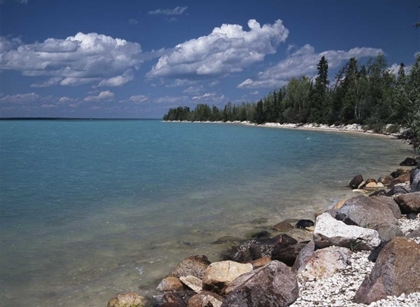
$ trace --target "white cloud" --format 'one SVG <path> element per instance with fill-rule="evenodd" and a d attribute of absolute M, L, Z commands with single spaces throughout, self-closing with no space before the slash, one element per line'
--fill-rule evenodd
<path fill-rule="evenodd" d="M 28 0 L 0 0 L 0 4 L 4 4 L 6 1 L 11 2 L 11 1 L 21 4 L 28 4 Z"/>
<path fill-rule="evenodd" d="M 109 79 L 122 75 L 130 69 L 137 69 L 143 60 L 141 48 L 140 44 L 131 42 L 121 39 L 95 33 L 91 33 L 85 34 L 80 32 L 75 35 L 62 39 L 49 38 L 40 43 L 36 42 L 32 44 L 24 44 L 18 40 L 9 40 L 3 37 L 0 40 L 0 69 L 21 71 L 24 76 L 47 76 L 64 79 L 59 83 L 62 85 L 74 85 L 85 84 L 90 82 L 104 80 L 105 84 Z M 48 83 L 34 85 L 37 86 L 47 86 Z M 50 79 L 51 82 L 58 79 Z M 75 79 L 82 79 L 78 81 Z"/>
<path fill-rule="evenodd" d="M 327 57 L 329 68 L 333 68 L 337 67 L 345 61 L 353 57 L 358 58 L 375 56 L 379 53 L 384 53 L 381 49 L 363 47 L 350 49 L 349 51 L 335 50 L 330 50 L 319 53 L 315 53 L 314 49 L 311 45 L 307 44 L 282 60 L 274 66 L 258 74 L 256 78 L 253 79 L 249 78 L 238 85 L 238 88 L 272 88 L 282 86 L 288 83 L 291 78 L 304 75 L 312 77 L 316 74 L 318 62 L 322 56 Z"/>
<path fill-rule="evenodd" d="M 20 94 L 2 96 L 0 99 L 0 103 L 20 104 L 25 103 L 31 103 L 36 102 L 40 100 L 41 96 L 33 92 L 32 93 Z"/>
<path fill-rule="evenodd" d="M 136 103 L 140 103 L 144 102 L 148 100 L 148 97 L 144 95 L 134 95 L 129 98 L 129 100 Z"/>
<path fill-rule="evenodd" d="M 88 101 L 108 101 L 113 99 L 115 94 L 109 91 L 102 91 L 96 96 L 88 96 L 83 100 Z"/>
<path fill-rule="evenodd" d="M 62 80 L 62 78 L 60 77 L 53 77 L 44 82 L 39 84 L 34 84 L 30 85 L 31 87 L 40 88 L 48 87 L 59 84 Z"/>
<path fill-rule="evenodd" d="M 191 86 L 188 88 L 184 90 L 183 89 L 183 93 L 190 94 L 196 94 L 204 87 L 201 85 L 197 86 Z"/>
<path fill-rule="evenodd" d="M 232 24 L 224 24 L 220 27 L 216 27 L 209 35 L 190 40 L 176 46 L 172 52 L 159 58 L 158 62 L 146 76 L 150 78 L 157 77 L 169 77 L 185 79 L 188 78 L 195 78 L 199 76 L 214 76 L 241 71 L 246 67 L 256 62 L 262 61 L 267 54 L 274 54 L 276 51 L 276 47 L 288 37 L 289 31 L 283 24 L 281 20 L 277 20 L 273 25 L 267 24 L 261 26 L 256 20 L 252 19 L 248 22 L 249 31 L 244 31 L 242 25 Z"/>
<path fill-rule="evenodd" d="M 182 79 L 176 79 L 171 83 L 166 85 L 166 87 L 180 87 L 184 86 L 193 85 L 197 83 L 197 81 L 188 80 Z"/>
<path fill-rule="evenodd" d="M 166 15 L 168 16 L 181 15 L 186 11 L 188 7 L 187 6 L 183 7 L 178 6 L 173 9 L 157 9 L 153 11 L 148 11 L 149 15 Z"/>
<path fill-rule="evenodd" d="M 389 71 L 395 75 L 398 75 L 399 67 L 400 69 L 400 64 L 395 63 L 391 65 L 388 69 Z M 406 66 L 405 65 L 404 70 L 407 75 L 410 71 L 412 67 L 412 65 L 408 65 L 410 66 Z"/>
<path fill-rule="evenodd" d="M 100 82 L 98 86 L 100 87 L 104 86 L 113 87 L 118 87 L 123 85 L 134 79 L 134 76 L 130 70 L 129 70 L 124 73 L 124 74 L 114 77 L 108 79 L 104 79 Z"/>
<path fill-rule="evenodd" d="M 154 102 L 159 103 L 174 103 L 185 102 L 189 100 L 190 99 L 186 96 L 166 96 L 162 97 L 156 98 L 155 97 Z"/>
<path fill-rule="evenodd" d="M 134 19 L 129 19 L 128 24 L 133 25 L 134 25 L 138 24 L 138 20 Z"/>
<path fill-rule="evenodd" d="M 211 97 L 213 97 L 217 94 L 213 93 L 205 93 L 205 94 L 197 96 L 192 97 L 192 100 L 200 100 L 207 99 Z"/>

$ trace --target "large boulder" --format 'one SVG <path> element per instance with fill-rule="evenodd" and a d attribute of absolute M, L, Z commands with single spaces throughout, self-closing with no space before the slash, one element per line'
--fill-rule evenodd
<path fill-rule="evenodd" d="M 418 168 L 412 170 L 410 176 L 411 192 L 420 192 L 420 167 L 416 167 Z"/>
<path fill-rule="evenodd" d="M 248 263 L 244 264 L 228 260 L 226 261 L 214 262 L 209 265 L 204 274 L 202 281 L 204 290 L 212 291 L 218 293 L 222 293 L 223 289 L 231 283 L 235 279 L 242 274 L 250 272 L 253 268 L 252 264 Z"/>
<path fill-rule="evenodd" d="M 157 290 L 162 292 L 171 291 L 176 291 L 181 290 L 183 289 L 183 285 L 180 280 L 176 277 L 172 277 L 171 276 L 164 278 L 159 284 L 156 289 Z"/>
<path fill-rule="evenodd" d="M 348 248 L 333 246 L 317 250 L 313 253 L 304 267 L 299 270 L 299 276 L 305 280 L 325 279 L 331 277 L 337 270 L 341 270 L 345 269 L 348 264 L 348 259 L 350 258 L 351 252 Z"/>
<path fill-rule="evenodd" d="M 418 164 L 416 159 L 415 158 L 407 157 L 405 160 L 400 163 L 400 166 L 417 166 Z"/>
<path fill-rule="evenodd" d="M 273 250 L 271 258 L 273 260 L 277 260 L 282 262 L 289 266 L 293 266 L 294 263 L 300 252 L 309 242 L 307 241 L 305 242 L 298 242 L 298 243 L 285 246 L 280 245 L 276 245 Z"/>
<path fill-rule="evenodd" d="M 370 274 L 365 279 L 358 290 L 354 299 L 355 303 L 361 303 L 368 304 L 390 296 L 398 296 L 403 293 L 407 294 L 420 291 L 420 284 L 419 280 L 420 272 L 420 245 L 405 238 L 396 238 L 389 243 L 382 249 Z"/>
<path fill-rule="evenodd" d="M 349 186 L 350 187 L 353 189 L 357 189 L 359 186 L 363 181 L 363 176 L 359 174 L 360 175 L 357 175 L 350 181 Z"/>
<path fill-rule="evenodd" d="M 118 294 L 115 298 L 113 298 L 108 302 L 107 307 L 144 307 L 147 303 L 145 298 L 143 296 L 139 296 L 137 293 L 133 292 L 125 292 L 127 293 L 122 293 Z"/>
<path fill-rule="evenodd" d="M 202 280 L 194 276 L 190 275 L 186 276 L 181 276 L 179 280 L 189 288 L 195 292 L 198 293 L 202 292 Z"/>
<path fill-rule="evenodd" d="M 195 296 L 195 292 L 190 290 L 183 290 L 179 291 L 173 291 L 167 292 L 163 295 L 162 300 L 162 305 L 160 306 L 181 307 L 187 307 L 189 301 L 194 294 Z"/>
<path fill-rule="evenodd" d="M 293 271 L 298 271 L 306 265 L 306 264 L 312 256 L 315 251 L 315 245 L 314 241 L 310 241 L 300 252 L 295 261 L 292 268 Z"/>
<path fill-rule="evenodd" d="M 278 261 L 273 261 L 263 267 L 243 275 L 233 281 L 229 287 L 228 294 L 221 307 L 277 307 L 288 306 L 294 302 L 298 297 L 299 291 L 297 279 L 296 275 L 284 264 Z"/>
<path fill-rule="evenodd" d="M 220 296 L 212 292 L 204 291 L 191 297 L 188 303 L 187 307 L 219 307 L 222 305 L 223 297 Z"/>
<path fill-rule="evenodd" d="M 409 213 L 413 212 L 418 213 L 420 212 L 420 192 L 415 192 L 411 193 L 398 195 L 395 198 L 395 200 L 400 207 L 402 213 Z"/>
<path fill-rule="evenodd" d="M 405 194 L 409 193 L 409 190 L 407 186 L 405 185 L 395 185 L 397 186 L 393 186 L 386 194 L 386 196 L 392 196 L 401 194 Z"/>
<path fill-rule="evenodd" d="M 375 196 L 371 196 L 370 199 L 374 202 L 378 204 L 386 204 L 392 212 L 394 216 L 396 219 L 400 219 L 402 216 L 400 208 L 393 198 L 391 197 L 386 196 L 382 195 L 379 195 Z"/>
<path fill-rule="evenodd" d="M 350 248 L 354 250 L 372 250 L 380 244 L 379 233 L 375 230 L 346 224 L 333 218 L 329 213 L 323 213 L 322 215 L 318 216 L 313 236 L 316 247 L 322 248 L 335 245 Z"/>
<path fill-rule="evenodd" d="M 198 255 L 192 256 L 186 258 L 180 262 L 177 266 L 169 275 L 170 276 L 180 278 L 178 277 L 191 275 L 199 278 L 203 278 L 204 272 L 207 268 L 209 266 L 210 262 L 206 256 L 202 255 Z"/>

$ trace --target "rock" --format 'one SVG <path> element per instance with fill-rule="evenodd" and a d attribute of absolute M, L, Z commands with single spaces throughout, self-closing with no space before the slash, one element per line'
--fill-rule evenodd
<path fill-rule="evenodd" d="M 229 294 L 223 302 L 222 307 L 277 307 L 288 306 L 294 302 L 298 297 L 299 291 L 296 275 L 284 264 L 278 261 L 273 261 L 265 266 L 252 272 L 243 275 L 232 283 L 227 290 Z"/>
<path fill-rule="evenodd" d="M 374 266 L 370 274 L 365 279 L 357 291 L 354 300 L 357 303 L 369 304 L 389 296 L 398 296 L 403 293 L 407 294 L 420 291 L 420 284 L 419 280 L 420 272 L 420 245 L 405 238 L 399 237 L 393 240 L 384 247 L 380 253 Z"/>
<path fill-rule="evenodd" d="M 377 186 L 376 182 L 371 182 L 367 183 L 364 187 L 366 189 L 376 189 L 377 187 Z"/>
<path fill-rule="evenodd" d="M 379 234 L 376 230 L 368 229 L 356 226 L 349 226 L 342 222 L 335 219 L 328 213 L 324 213 L 317 218 L 314 234 L 314 241 L 316 246 L 322 248 L 334 245 L 350 248 L 356 250 L 372 250 L 380 244 Z"/>
<path fill-rule="evenodd" d="M 393 198 L 382 195 L 377 195 L 379 196 L 370 196 L 370 198 L 373 202 L 381 204 L 385 204 L 389 207 L 393 214 L 396 219 L 400 219 L 402 217 L 400 208 Z"/>
<path fill-rule="evenodd" d="M 394 177 L 390 176 L 392 175 L 386 175 L 388 176 L 383 176 L 378 179 L 377 182 L 381 183 L 386 186 L 390 184 L 392 181 Z"/>
<path fill-rule="evenodd" d="M 202 255 L 196 255 L 198 256 L 194 256 L 188 257 L 181 261 L 175 269 L 169 276 L 176 277 L 186 276 L 191 275 L 197 277 L 201 279 L 203 277 L 204 273 L 204 272 L 210 263 L 206 256 Z"/>
<path fill-rule="evenodd" d="M 290 223 L 283 221 L 273 226 L 272 229 L 276 230 L 277 231 L 286 231 L 294 228 Z"/>
<path fill-rule="evenodd" d="M 171 291 L 175 291 L 182 290 L 183 288 L 183 286 L 180 280 L 176 277 L 166 277 L 160 282 L 156 289 L 157 290 L 162 292 Z"/>
<path fill-rule="evenodd" d="M 420 167 L 416 167 L 418 168 L 412 170 L 410 174 L 410 180 L 411 188 L 411 192 L 420 192 Z"/>
<path fill-rule="evenodd" d="M 199 293 L 202 291 L 202 280 L 194 276 L 190 275 L 186 276 L 181 276 L 179 280 L 189 288 L 194 291 L 194 292 Z"/>
<path fill-rule="evenodd" d="M 416 159 L 408 157 L 405 160 L 400 163 L 400 166 L 416 166 L 418 165 Z"/>
<path fill-rule="evenodd" d="M 225 236 L 220 238 L 215 241 L 211 242 L 211 244 L 217 244 L 234 243 L 239 243 L 245 241 L 244 239 L 232 236 Z"/>
<path fill-rule="evenodd" d="M 401 229 L 397 226 L 392 224 L 382 224 L 380 225 L 375 225 L 375 226 L 371 228 L 377 231 L 379 235 L 381 241 L 390 241 L 395 238 L 399 236 L 404 236 L 404 234 Z"/>
<path fill-rule="evenodd" d="M 180 291 L 175 291 L 167 292 L 163 295 L 162 300 L 162 305 L 160 306 L 181 307 L 187 307 L 189 301 L 194 294 L 196 293 L 190 290 L 182 290 Z"/>
<path fill-rule="evenodd" d="M 141 296 L 134 292 L 128 292 L 124 293 L 119 293 L 116 297 L 111 299 L 108 303 L 107 307 L 144 307 L 147 303 L 145 298 Z"/>
<path fill-rule="evenodd" d="M 326 248 L 315 251 L 309 259 L 305 266 L 299 270 L 299 276 L 306 280 L 323 279 L 331 277 L 338 270 L 342 270 L 346 268 L 348 264 L 348 260 L 352 252 L 348 249 L 343 247 L 332 246 Z"/>
<path fill-rule="evenodd" d="M 379 190 L 378 190 L 370 194 L 369 193 L 369 197 L 376 196 L 384 196 L 386 195 L 386 191 L 383 189 Z"/>
<path fill-rule="evenodd" d="M 271 259 L 273 260 L 277 260 L 282 262 L 289 266 L 293 266 L 294 263 L 301 250 L 310 242 L 298 242 L 298 243 L 287 245 L 285 246 L 280 244 L 275 246 L 272 253 Z"/>
<path fill-rule="evenodd" d="M 420 192 L 412 192 L 414 193 L 402 194 L 399 195 L 394 198 L 397 203 L 400 207 L 402 213 L 409 213 L 414 212 L 419 213 L 420 211 Z"/>
<path fill-rule="evenodd" d="M 270 239 L 271 234 L 267 231 L 261 231 L 257 233 L 256 233 L 251 236 L 252 238 L 261 242 L 265 241 Z"/>
<path fill-rule="evenodd" d="M 413 231 L 408 234 L 407 233 L 407 238 L 416 238 L 420 237 L 420 228 L 414 230 Z"/>
<path fill-rule="evenodd" d="M 214 262 L 209 265 L 204 274 L 202 282 L 203 282 L 203 289 L 206 290 L 212 291 L 217 293 L 221 293 L 224 287 L 228 286 L 234 279 L 243 274 L 252 271 L 253 267 L 250 263 L 244 264 L 228 260 L 228 261 Z"/>
<path fill-rule="evenodd" d="M 372 183 L 372 182 L 376 184 L 377 182 L 375 179 L 371 178 L 370 178 L 366 180 L 366 184 Z"/>
<path fill-rule="evenodd" d="M 315 251 L 315 245 L 314 241 L 310 241 L 300 252 L 297 258 L 296 258 L 292 268 L 293 271 L 298 271 L 305 266 Z"/>
<path fill-rule="evenodd" d="M 405 194 L 409 192 L 407 189 L 400 185 L 390 188 L 392 189 L 386 193 L 386 196 L 391 196 L 401 194 Z"/>
<path fill-rule="evenodd" d="M 396 178 L 402 183 L 409 181 L 410 181 L 410 174 L 411 173 L 407 172 L 402 174 L 398 177 Z"/>
<path fill-rule="evenodd" d="M 207 291 L 203 291 L 202 293 L 196 294 L 190 298 L 188 302 L 188 306 L 186 307 L 219 307 L 222 305 L 223 297 L 220 296 L 212 292 Z"/>
<path fill-rule="evenodd" d="M 401 169 L 398 169 L 395 171 L 391 173 L 391 175 L 393 178 L 397 178 L 398 177 L 406 172 L 406 170 L 399 168 Z"/>
<path fill-rule="evenodd" d="M 353 189 L 356 189 L 363 181 L 363 176 L 359 174 L 360 175 L 357 175 L 350 181 L 349 186 L 350 187 Z"/>
<path fill-rule="evenodd" d="M 419 213 L 413 212 L 409 213 L 408 213 L 406 217 L 408 218 L 406 219 L 410 219 L 415 220 L 417 218 L 417 214 Z"/>
<path fill-rule="evenodd" d="M 263 258 L 259 258 L 255 260 L 253 260 L 249 263 L 251 263 L 253 267 L 253 269 L 261 267 L 269 263 L 270 261 L 271 263 L 271 258 L 267 257 L 261 257 Z"/>
<path fill-rule="evenodd" d="M 301 219 L 303 220 L 299 220 L 296 224 L 296 227 L 299 228 L 304 229 L 309 227 L 314 226 L 314 222 L 310 220 L 305 219 Z"/>
<path fill-rule="evenodd" d="M 376 262 L 377 258 L 378 258 L 379 254 L 382 250 L 390 241 L 381 241 L 380 245 L 379 245 L 369 254 L 368 259 L 368 260 L 372 262 Z"/>
<path fill-rule="evenodd" d="M 333 209 L 335 210 L 341 208 L 345 203 L 347 200 L 348 199 L 343 199 L 339 201 L 333 206 L 332 210 Z"/>

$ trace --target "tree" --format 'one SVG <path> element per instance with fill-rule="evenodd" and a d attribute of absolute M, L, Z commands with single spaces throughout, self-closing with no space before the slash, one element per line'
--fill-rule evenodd
<path fill-rule="evenodd" d="M 329 104 L 328 97 L 328 83 L 329 85 L 328 76 L 328 60 L 323 55 L 317 66 L 318 74 L 316 78 L 314 87 L 310 94 L 310 102 L 311 104 L 309 121 L 317 123 L 324 123 L 328 122 L 331 114 L 331 108 Z"/>
<path fill-rule="evenodd" d="M 263 101 L 261 100 L 259 100 L 256 106 L 256 108 L 253 120 L 256 124 L 262 124 L 266 122 L 265 114 L 264 109 Z"/>

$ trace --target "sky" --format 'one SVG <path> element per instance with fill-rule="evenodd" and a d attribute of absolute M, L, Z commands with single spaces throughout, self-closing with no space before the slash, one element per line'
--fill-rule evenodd
<path fill-rule="evenodd" d="M 222 107 L 227 103 L 256 102 L 272 91 L 286 85 L 291 78 L 305 75 L 313 78 L 317 74 L 316 67 L 320 57 L 325 56 L 329 64 L 329 76 L 332 81 L 336 72 L 353 56 L 362 64 L 379 53 L 385 54 L 390 69 L 395 72 L 400 63 L 404 63 L 408 70 L 415 61 L 415 54 L 420 51 L 420 29 L 416 30 L 412 25 L 420 19 L 420 0 L 371 0 L 367 1 L 309 0 L 284 1 L 280 0 L 199 0 L 88 0 L 0 0 L 0 117 L 127 118 L 161 118 L 171 107 L 195 105 L 201 103 Z"/>

